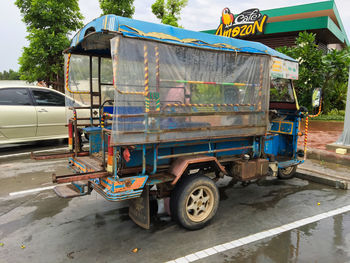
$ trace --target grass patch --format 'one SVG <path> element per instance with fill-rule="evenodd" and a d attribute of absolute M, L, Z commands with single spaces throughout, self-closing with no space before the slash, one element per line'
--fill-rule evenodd
<path fill-rule="evenodd" d="M 313 120 L 330 121 L 344 121 L 345 117 L 345 112 L 344 110 L 340 110 L 334 109 L 329 112 L 330 113 L 324 114 L 322 114 L 319 116 L 311 119 Z"/>

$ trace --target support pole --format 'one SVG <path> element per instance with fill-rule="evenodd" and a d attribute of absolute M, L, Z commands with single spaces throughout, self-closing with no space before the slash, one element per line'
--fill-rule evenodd
<path fill-rule="evenodd" d="M 345 117 L 344 126 L 342 134 L 336 142 L 336 144 L 346 146 L 350 146 L 350 71 L 349 74 L 348 86 L 347 95 L 347 99 L 346 106 Z"/>

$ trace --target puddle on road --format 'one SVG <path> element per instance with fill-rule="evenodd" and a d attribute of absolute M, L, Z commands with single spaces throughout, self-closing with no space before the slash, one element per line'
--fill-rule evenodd
<path fill-rule="evenodd" d="M 27 200 L 25 203 L 4 214 L 1 218 L 7 218 L 6 223 L 0 222 L 0 228 L 3 236 L 6 236 L 19 229 L 25 227 L 30 224 L 34 221 L 39 220 L 46 218 L 50 218 L 61 212 L 64 208 L 68 207 L 70 199 L 62 199 L 55 197 L 47 198 L 43 201 L 42 199 L 48 194 L 46 193 L 40 193 L 33 197 L 29 197 L 22 198 Z M 13 214 L 10 213 L 13 212 Z"/>
<path fill-rule="evenodd" d="M 66 167 L 67 165 L 67 160 L 62 160 L 36 161 L 29 159 L 22 160 L 18 160 L 10 162 L 4 164 L 0 164 L 0 171 L 3 171 L 0 176 L 0 179 L 11 177 L 19 176 L 20 175 L 31 176 L 35 175 L 39 172 L 43 173 L 44 172 L 50 175 L 52 173 L 57 171 L 57 168 L 61 166 Z"/>
<path fill-rule="evenodd" d="M 350 213 L 347 213 L 313 223 L 281 234 L 275 237 L 267 239 L 265 242 L 259 241 L 244 246 L 244 248 L 231 250 L 223 253 L 219 256 L 224 258 L 220 262 L 233 262 L 237 263 L 252 262 L 272 262 L 276 263 L 285 262 L 350 262 Z"/>
<path fill-rule="evenodd" d="M 27 159 L 20 161 L 14 161 L 4 164 L 0 164 L 0 183 L 1 185 L 5 185 L 7 186 L 0 189 L 0 196 L 8 196 L 9 193 L 14 192 L 26 190 L 34 188 L 38 188 L 52 183 L 52 179 L 51 176 L 53 172 L 59 174 L 63 174 L 72 173 L 67 169 L 67 160 L 45 161 L 37 161 Z"/>

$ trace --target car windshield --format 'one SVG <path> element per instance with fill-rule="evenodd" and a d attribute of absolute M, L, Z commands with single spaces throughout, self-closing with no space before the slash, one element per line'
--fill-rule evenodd
<path fill-rule="evenodd" d="M 287 102 L 291 103 L 295 102 L 291 82 L 291 80 L 287 79 L 277 78 L 273 78 L 271 79 L 270 90 L 270 101 L 273 102 Z"/>

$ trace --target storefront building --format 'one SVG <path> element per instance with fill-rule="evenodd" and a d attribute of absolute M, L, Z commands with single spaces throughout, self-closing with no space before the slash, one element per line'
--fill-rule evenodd
<path fill-rule="evenodd" d="M 295 45 L 295 40 L 299 33 L 305 31 L 316 34 L 316 42 L 321 50 L 326 50 L 332 48 L 342 49 L 350 44 L 346 34 L 334 0 L 314 3 L 294 6 L 260 11 L 257 9 L 246 10 L 239 14 L 231 15 L 229 8 L 225 8 L 221 15 L 221 23 L 217 29 L 206 30 L 202 32 L 216 34 L 243 39 L 260 42 L 270 47 L 274 48 L 282 46 L 291 46 Z"/>

